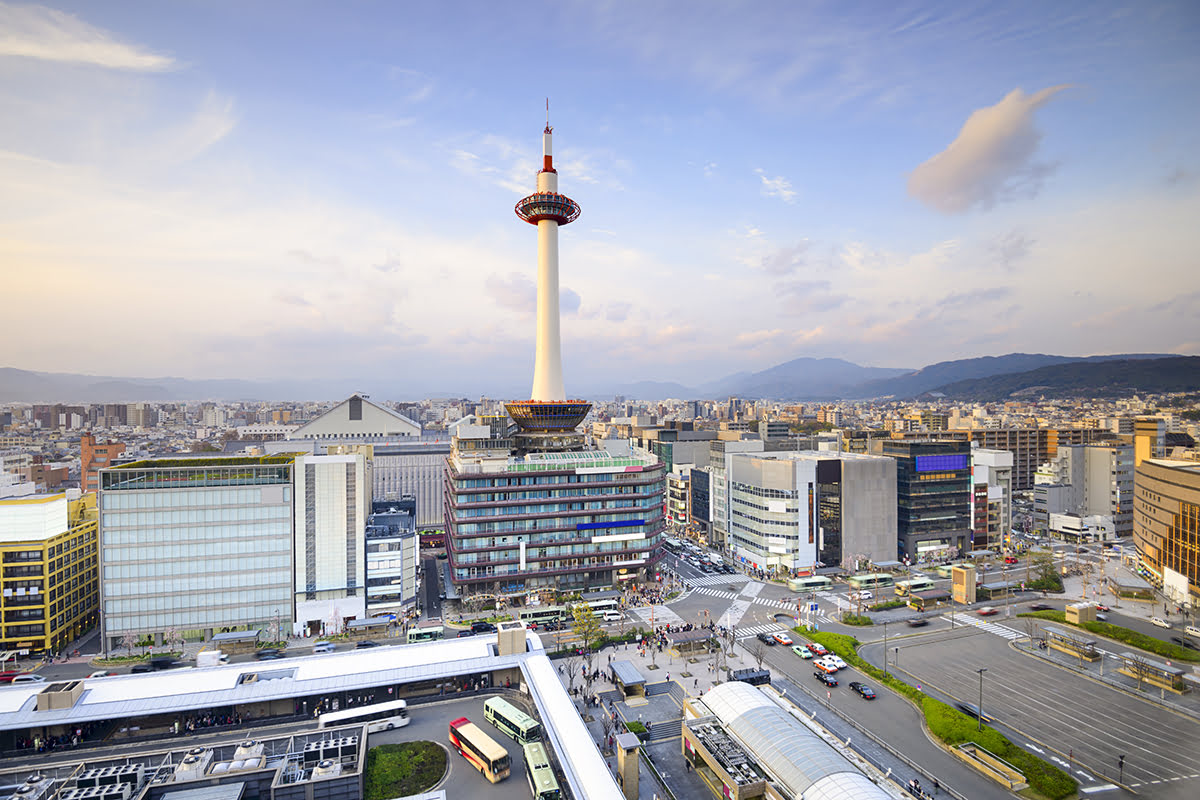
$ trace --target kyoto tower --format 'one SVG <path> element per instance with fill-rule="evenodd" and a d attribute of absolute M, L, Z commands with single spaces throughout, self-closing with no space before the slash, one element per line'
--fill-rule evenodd
<path fill-rule="evenodd" d="M 515 212 L 519 218 L 538 227 L 538 268 L 535 364 L 531 400 L 505 404 L 509 415 L 519 427 L 520 448 L 527 450 L 559 450 L 578 446 L 583 438 L 574 431 L 592 407 L 589 402 L 566 399 L 562 375 L 559 297 L 558 228 L 579 218 L 581 209 L 573 199 L 558 193 L 558 176 L 552 160 L 552 133 L 547 106 L 547 123 L 543 133 L 543 167 L 537 174 L 536 191 L 515 204 Z"/>

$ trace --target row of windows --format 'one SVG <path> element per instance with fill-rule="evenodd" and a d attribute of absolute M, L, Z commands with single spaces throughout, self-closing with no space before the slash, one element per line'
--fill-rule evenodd
<path fill-rule="evenodd" d="M 292 510 L 290 505 L 257 505 L 259 506 L 193 508 L 189 509 L 136 512 L 104 512 L 103 517 L 106 539 L 111 528 L 125 526 L 159 526 L 200 523 L 237 522 L 276 519 L 292 519 Z"/>
<path fill-rule="evenodd" d="M 105 511 L 118 510 L 164 508 L 175 508 L 191 506 L 246 505 L 258 505 L 262 503 L 262 490 L 258 488 L 244 488 L 240 489 L 222 488 L 220 489 L 197 489 L 189 491 L 170 490 L 158 491 L 138 491 L 111 493 L 104 493 L 102 503 Z"/>
<path fill-rule="evenodd" d="M 494 522 L 455 524 L 455 532 L 459 535 L 513 533 L 533 533 L 539 530 L 555 529 L 574 525 L 578 520 L 569 520 L 561 518 L 549 517 L 551 518 Z M 643 518 L 648 524 L 662 517 L 661 506 L 655 506 L 657 510 L 642 514 L 635 518 Z M 592 517 L 585 517 L 585 521 L 592 521 Z"/>
<path fill-rule="evenodd" d="M 106 548 L 104 559 L 105 563 L 125 561 L 135 561 L 161 559 L 192 559 L 201 561 L 215 557 L 276 552 L 290 552 L 290 538 L 278 538 L 270 540 L 220 541 L 205 543 L 171 543 L 151 549 L 143 548 Z"/>
<path fill-rule="evenodd" d="M 270 574 L 274 571 L 290 569 L 291 561 L 288 553 L 263 554 L 251 559 L 242 559 L 233 563 L 223 562 L 188 562 L 166 559 L 150 561 L 142 564 L 106 564 L 103 569 L 105 581 L 140 580 L 157 577 L 184 576 L 202 576 L 207 573 L 200 571 L 206 567 L 214 571 L 208 574 L 225 576 L 229 586 L 236 587 L 239 576 L 248 575 Z M 174 585 L 180 581 L 170 581 Z M 190 585 L 193 581 L 184 581 Z"/>
<path fill-rule="evenodd" d="M 577 498 L 583 496 L 602 496 L 631 494 L 643 489 L 642 494 L 654 494 L 657 490 L 656 484 L 644 487 L 634 486 L 615 486 L 590 488 L 583 492 L 577 489 L 542 490 L 513 492 L 501 491 L 482 493 L 461 494 L 456 496 L 457 502 L 462 503 L 539 500 L 561 498 Z"/>
<path fill-rule="evenodd" d="M 636 549 L 644 549 L 650 544 L 644 537 L 639 539 L 593 544 L 584 544 L 553 547 L 527 548 L 526 555 L 527 560 L 538 560 L 548 558 L 581 557 L 593 554 Z M 456 555 L 455 564 L 485 563 L 490 561 L 519 559 L 519 549 L 505 550 L 501 549 L 469 554 Z"/>
<path fill-rule="evenodd" d="M 555 475 L 542 474 L 513 477 L 461 478 L 454 481 L 457 489 L 480 488 L 494 488 L 567 484 L 574 484 L 645 481 L 654 475 L 648 471 L 626 473 L 622 472 L 608 473 L 561 474 Z"/>
<path fill-rule="evenodd" d="M 559 503 L 477 508 L 461 508 L 453 510 L 456 519 L 475 517 L 514 516 L 548 513 L 563 513 L 622 508 L 651 508 L 661 504 L 661 495 L 639 500 L 632 499 L 585 502 Z"/>
<path fill-rule="evenodd" d="M 229 620 L 262 618 L 271 615 L 270 609 L 280 607 L 286 616 L 290 614 L 291 586 L 281 586 L 258 589 L 249 589 L 217 597 L 201 597 L 193 594 L 159 598 L 105 599 L 105 617 L 110 620 L 127 615 L 144 615 L 149 616 L 171 612 L 193 620 L 206 619 L 219 624 L 228 624 Z M 255 602 L 268 607 L 267 613 L 255 612 L 252 606 Z M 175 604 L 175 600 L 186 601 Z"/>
<path fill-rule="evenodd" d="M 122 530 L 105 530 L 104 542 L 106 551 L 113 546 L 127 545 L 148 546 L 163 546 L 174 542 L 248 538 L 260 540 L 266 537 L 273 536 L 291 535 L 290 524 L 274 521 L 262 521 L 258 522 L 219 525 L 187 526 L 172 527 L 169 531 L 151 527 Z"/>

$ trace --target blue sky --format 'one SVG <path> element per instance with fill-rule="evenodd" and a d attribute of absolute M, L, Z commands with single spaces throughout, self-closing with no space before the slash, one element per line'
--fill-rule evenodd
<path fill-rule="evenodd" d="M 582 204 L 583 216 L 561 233 L 566 384 L 657 379 L 694 384 L 801 356 L 840 357 L 866 365 L 916 367 L 947 359 L 1007 353 L 1200 352 L 1200 156 L 1200 11 L 1194 3 L 892 3 L 698 2 L 495 4 L 114 2 L 0 6 L 0 255 L 7 298 L 0 322 L 6 365 L 37 370 L 196 377 L 366 376 L 382 370 L 411 376 L 415 392 L 439 387 L 473 394 L 499 382 L 523 386 L 531 375 L 536 236 L 510 209 L 534 184 L 546 96 L 550 97 L 561 189 Z"/>

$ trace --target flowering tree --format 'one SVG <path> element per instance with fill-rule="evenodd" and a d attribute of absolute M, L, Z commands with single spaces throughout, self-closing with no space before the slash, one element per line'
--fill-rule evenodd
<path fill-rule="evenodd" d="M 132 656 L 132 651 L 133 647 L 137 646 L 138 641 L 138 637 L 136 633 L 132 631 L 128 631 L 122 636 L 121 643 L 127 650 L 129 655 Z"/>

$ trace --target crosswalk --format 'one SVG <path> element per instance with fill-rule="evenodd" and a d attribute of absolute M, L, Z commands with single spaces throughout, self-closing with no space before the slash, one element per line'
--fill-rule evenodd
<path fill-rule="evenodd" d="M 631 612 L 648 624 L 653 622 L 653 626 L 682 624 L 684 621 L 682 617 L 665 605 L 656 605 L 633 608 Z"/>
<path fill-rule="evenodd" d="M 742 628 L 738 628 L 734 637 L 739 640 L 756 636 L 761 633 L 767 633 L 772 634 L 780 632 L 788 632 L 778 624 L 770 623 Z"/>
<path fill-rule="evenodd" d="M 742 574 L 735 574 L 733 575 L 708 575 L 691 578 L 686 578 L 686 582 L 693 586 L 705 586 L 728 585 L 735 582 L 748 582 L 752 579 Z"/>
<path fill-rule="evenodd" d="M 732 601 L 736 600 L 792 611 L 796 611 L 796 605 L 792 602 L 781 600 L 776 600 L 743 594 L 736 594 L 727 590 L 722 590 L 705 587 L 695 588 L 692 593 L 714 597 Z"/>
<path fill-rule="evenodd" d="M 1025 638 L 1026 634 L 999 623 L 989 621 L 970 614 L 958 614 L 953 617 L 944 614 L 942 617 L 957 624 L 966 624 L 1010 640 Z"/>

